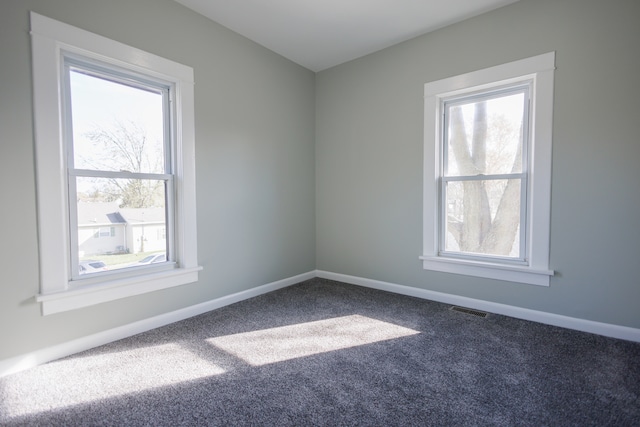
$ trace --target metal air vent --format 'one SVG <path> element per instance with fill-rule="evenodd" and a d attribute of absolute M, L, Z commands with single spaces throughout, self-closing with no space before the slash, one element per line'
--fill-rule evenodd
<path fill-rule="evenodd" d="M 451 306 L 450 310 L 467 314 L 472 315 L 478 317 L 484 318 L 488 316 L 488 313 L 468 308 L 456 306 Z"/>

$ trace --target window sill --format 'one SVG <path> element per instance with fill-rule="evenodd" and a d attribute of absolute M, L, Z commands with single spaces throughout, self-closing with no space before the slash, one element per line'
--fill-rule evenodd
<path fill-rule="evenodd" d="M 36 301 L 42 303 L 42 314 L 47 315 L 76 309 L 114 300 L 195 282 L 198 280 L 198 273 L 203 267 L 195 267 L 191 268 L 181 268 L 152 273 L 138 276 L 105 281 L 96 284 L 54 293 L 36 295 Z"/>
<path fill-rule="evenodd" d="M 549 278 L 554 275 L 554 271 L 548 270 L 534 269 L 529 267 L 515 266 L 486 262 L 482 262 L 430 256 L 420 256 L 425 270 L 430 270 L 485 278 L 542 286 L 549 286 Z"/>

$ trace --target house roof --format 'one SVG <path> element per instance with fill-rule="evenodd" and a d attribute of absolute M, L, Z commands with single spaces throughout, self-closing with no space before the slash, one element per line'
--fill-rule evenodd
<path fill-rule="evenodd" d="M 89 202 L 79 201 L 77 206 L 78 220 L 79 225 L 88 225 L 123 224 L 127 223 L 132 224 L 137 224 L 145 222 L 165 222 L 165 209 L 161 207 L 141 208 L 120 208 L 117 202 Z"/>
<path fill-rule="evenodd" d="M 79 225 L 102 224 L 113 224 L 126 223 L 126 221 L 119 212 L 118 202 L 89 202 L 79 201 L 77 206 L 78 222 Z"/>
<path fill-rule="evenodd" d="M 165 222 L 165 209 L 162 207 L 152 207 L 148 208 L 125 208 L 119 209 L 119 212 L 126 221 L 128 223 L 133 224 L 137 224 L 145 222 Z"/>

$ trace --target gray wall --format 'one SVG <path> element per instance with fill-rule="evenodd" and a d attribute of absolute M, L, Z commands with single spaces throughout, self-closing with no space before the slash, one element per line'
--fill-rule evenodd
<path fill-rule="evenodd" d="M 317 269 L 330 271 L 602 322 L 640 328 L 640 280 L 637 268 L 640 256 L 640 133 L 638 129 L 640 50 L 640 3 L 636 0 L 522 0 L 514 4 L 319 73 L 316 78 L 316 203 Z M 549 288 L 425 271 L 417 257 L 422 253 L 423 84 L 427 82 L 551 51 L 556 51 L 552 195 L 551 266 L 557 273 Z"/>
<path fill-rule="evenodd" d="M 0 360 L 97 332 L 313 270 L 315 266 L 314 147 L 314 73 L 295 64 L 169 0 L 0 0 L 0 13 L 0 188 L 2 235 L 0 250 Z M 29 26 L 29 10 L 111 38 L 193 67 L 196 81 L 196 124 L 198 251 L 200 264 L 204 267 L 198 283 L 59 314 L 43 317 L 33 298 L 39 289 L 36 209 Z"/>
<path fill-rule="evenodd" d="M 639 91 L 637 83 L 640 4 L 634 0 L 525 0 L 325 71 L 314 74 L 168 0 L 0 0 L 0 165 L 3 236 L 0 252 L 0 360 L 309 271 L 314 268 L 571 316 L 639 328 L 640 281 L 637 277 L 640 205 L 640 145 L 637 128 Z M 198 283 L 42 318 L 33 297 L 39 290 L 28 19 L 31 10 L 191 66 L 196 76 L 196 133 L 199 258 L 204 270 Z M 547 288 L 423 271 L 418 257 L 422 248 L 422 91 L 426 82 L 554 50 L 557 54 L 553 163 L 551 267 L 558 272 Z"/>

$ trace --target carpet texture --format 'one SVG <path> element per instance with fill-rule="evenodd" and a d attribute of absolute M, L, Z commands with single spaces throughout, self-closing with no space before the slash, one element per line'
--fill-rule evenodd
<path fill-rule="evenodd" d="M 314 279 L 0 379 L 0 425 L 48 426 L 99 425 L 120 426 L 235 425 L 466 426 L 640 426 L 640 344 L 490 314 L 486 319 L 450 310 L 447 305 L 321 279 Z"/>

